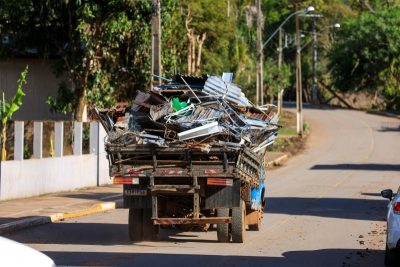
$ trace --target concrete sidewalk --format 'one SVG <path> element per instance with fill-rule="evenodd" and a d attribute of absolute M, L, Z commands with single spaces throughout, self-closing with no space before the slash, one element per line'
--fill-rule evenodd
<path fill-rule="evenodd" d="M 115 209 L 122 206 L 122 185 L 111 185 L 105 186 L 76 190 L 78 191 L 49 194 L 37 197 L 22 199 L 18 199 L 0 202 L 0 235 L 8 233 L 32 226 L 55 222 L 72 218 L 83 216 Z M 281 165 L 283 161 L 287 159 L 287 154 L 276 152 L 271 153 L 267 153 L 267 167 Z"/>
<path fill-rule="evenodd" d="M 69 192 L 49 194 L 37 197 L 22 199 L 18 199 L 0 202 L 0 235 L 6 233 L 14 231 L 31 226 L 44 224 L 81 216 L 87 215 L 117 208 L 122 202 L 122 185 L 110 185 L 85 189 Z"/>

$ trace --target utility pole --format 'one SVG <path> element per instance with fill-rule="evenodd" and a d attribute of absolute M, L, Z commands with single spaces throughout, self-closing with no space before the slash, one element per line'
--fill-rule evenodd
<path fill-rule="evenodd" d="M 280 26 L 279 31 L 279 38 L 278 57 L 278 68 L 280 71 L 282 64 L 283 60 L 283 56 L 282 35 L 282 29 Z M 283 94 L 284 90 L 283 89 L 278 92 L 278 98 L 277 102 L 278 106 L 278 112 L 279 116 L 282 112 L 283 102 Z"/>
<path fill-rule="evenodd" d="M 311 94 L 312 96 L 312 101 L 313 103 L 317 103 L 317 94 L 318 90 L 317 79 L 317 48 L 318 50 L 317 43 L 317 37 L 316 22 L 317 18 L 315 15 L 313 18 L 312 28 L 313 36 L 313 54 L 312 61 L 313 81 Z"/>
<path fill-rule="evenodd" d="M 160 78 L 162 69 L 161 62 L 161 25 L 160 0 L 152 0 L 152 53 L 151 76 L 151 89 L 155 85 L 161 84 L 161 80 Z M 154 85 L 153 83 L 154 80 Z"/>
<path fill-rule="evenodd" d="M 282 28 L 279 28 L 279 40 L 278 57 L 278 67 L 280 70 L 282 65 L 283 59 L 283 50 L 282 39 L 283 37 L 282 32 Z"/>
<path fill-rule="evenodd" d="M 263 21 L 263 17 L 261 7 L 261 0 L 257 0 L 256 2 L 257 8 L 257 67 L 256 88 L 256 105 L 263 105 L 264 103 L 263 81 L 263 44 L 262 39 Z"/>
<path fill-rule="evenodd" d="M 302 81 L 301 60 L 301 49 L 299 23 L 299 17 L 296 13 L 296 99 L 297 121 L 297 134 L 300 136 L 304 135 L 303 134 L 303 126 L 302 105 Z"/>

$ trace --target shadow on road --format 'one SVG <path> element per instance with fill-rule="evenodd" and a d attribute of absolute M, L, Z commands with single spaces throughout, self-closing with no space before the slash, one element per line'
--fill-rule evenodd
<path fill-rule="evenodd" d="M 358 170 L 365 171 L 363 170 L 372 171 L 400 171 L 400 165 L 394 164 L 319 164 L 309 168 L 312 170 Z"/>
<path fill-rule="evenodd" d="M 279 198 L 277 197 L 266 197 L 266 204 L 265 213 L 312 216 L 360 220 L 377 221 L 381 221 L 385 219 L 386 208 L 388 203 L 387 200 L 358 199 L 338 198 L 308 198 L 286 197 Z"/>
<path fill-rule="evenodd" d="M 86 223 L 80 223 L 57 223 L 39 226 L 19 231 L 11 235 L 12 239 L 22 243 L 37 244 L 64 244 L 87 245 L 122 245 L 133 244 L 128 238 L 127 225 L 125 224 Z"/>
<path fill-rule="evenodd" d="M 352 249 L 321 249 L 323 250 L 297 251 L 284 252 L 281 257 L 264 257 L 260 252 L 260 256 L 236 256 L 181 254 L 176 254 L 170 253 L 166 254 L 152 253 L 111 253 L 89 252 L 61 252 L 45 251 L 43 252 L 53 259 L 57 265 L 78 266 L 160 266 L 166 267 L 189 266 L 193 267 L 200 266 L 233 266 L 237 267 L 244 266 L 271 266 L 275 267 L 304 266 L 322 266 L 326 267 L 331 266 L 340 266 L 344 267 L 351 266 L 383 266 L 383 251 L 375 250 L 364 251 Z"/>
<path fill-rule="evenodd" d="M 396 132 L 400 131 L 400 126 L 391 127 L 389 126 L 386 126 L 382 127 L 382 128 L 377 131 L 379 132 Z"/>
<path fill-rule="evenodd" d="M 131 245 L 134 243 L 128 239 L 128 228 L 127 224 L 90 223 L 85 223 L 79 222 L 73 223 L 70 222 L 66 223 L 57 223 L 39 226 L 19 231 L 11 235 L 12 239 L 22 243 L 35 244 L 63 244 L 86 245 L 100 245 L 104 246 L 113 245 Z M 205 240 L 199 237 L 200 231 L 185 232 L 182 230 L 174 228 L 169 228 L 165 229 L 160 229 L 159 241 L 175 243 L 177 242 L 184 243 L 192 242 L 197 243 L 217 243 L 216 232 L 215 233 L 215 239 L 211 240 L 207 239 Z"/>
<path fill-rule="evenodd" d="M 106 192 L 108 193 L 101 193 L 98 192 L 94 193 L 75 193 L 69 194 L 71 193 L 59 194 L 58 197 L 64 198 L 62 197 L 73 198 L 81 199 L 98 200 L 102 200 L 109 199 L 107 200 L 117 199 L 121 198 L 122 194 L 120 193 L 112 193 Z"/>

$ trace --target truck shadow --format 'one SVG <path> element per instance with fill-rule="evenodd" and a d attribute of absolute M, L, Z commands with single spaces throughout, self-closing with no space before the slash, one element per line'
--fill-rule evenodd
<path fill-rule="evenodd" d="M 28 244 L 63 244 L 86 245 L 101 245 L 105 246 L 112 245 L 127 245 L 152 246 L 152 242 L 133 242 L 128 239 L 128 228 L 127 224 L 88 223 L 76 222 L 78 223 L 57 223 L 38 226 L 23 230 L 18 231 L 12 234 L 7 234 L 8 237 L 18 242 Z M 159 237 L 156 241 L 175 243 L 218 243 L 215 230 L 212 234 L 212 240 L 209 235 L 205 240 L 204 231 L 185 231 L 177 229 L 160 229 Z M 157 246 L 155 242 L 154 246 Z"/>
<path fill-rule="evenodd" d="M 211 255 L 179 254 L 167 253 L 169 254 L 150 253 L 138 253 L 86 252 L 72 252 L 42 251 L 47 255 L 53 259 L 57 265 L 76 266 L 146 266 L 162 266 L 166 267 L 189 266 L 193 267 L 202 266 L 233 266 L 237 267 L 246 266 L 262 266 L 285 267 L 294 266 L 298 267 L 305 266 L 325 266 L 323 267 L 338 266 L 346 267 L 353 266 L 383 266 L 383 251 L 377 250 L 335 249 L 320 249 L 322 250 L 299 251 L 291 251 L 285 252 L 280 256 L 262 256 L 262 252 L 259 256 Z"/>
<path fill-rule="evenodd" d="M 380 200 L 372 199 L 360 199 L 338 198 L 312 198 L 290 197 L 266 197 L 266 202 L 265 213 L 311 216 L 336 218 L 360 220 L 379 221 L 384 221 L 386 214 L 388 201 L 384 199 Z"/>

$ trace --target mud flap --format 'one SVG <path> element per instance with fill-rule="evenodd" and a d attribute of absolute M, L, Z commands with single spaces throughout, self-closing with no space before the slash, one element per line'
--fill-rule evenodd
<path fill-rule="evenodd" d="M 220 208 L 226 208 L 239 207 L 241 198 L 240 195 L 240 188 L 241 184 L 240 179 L 234 179 L 232 186 L 214 186 L 208 185 L 206 189 L 205 209 Z"/>

